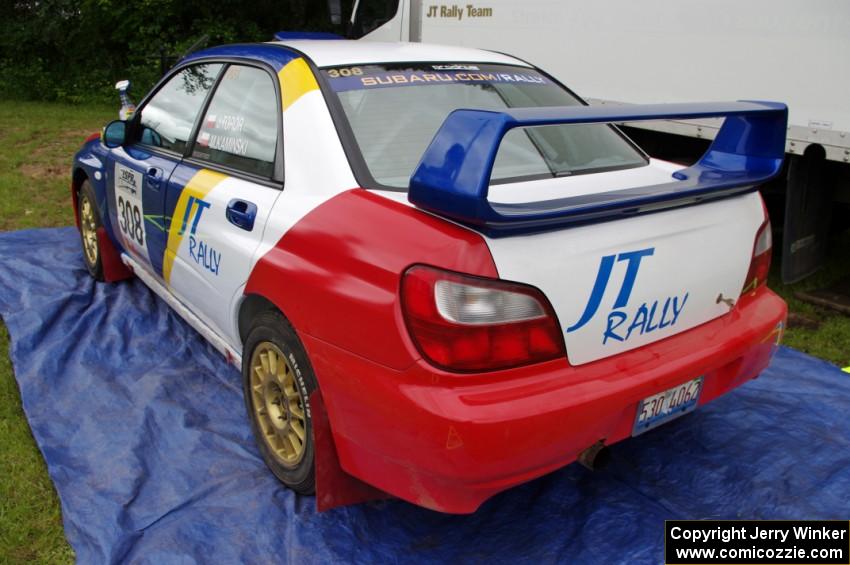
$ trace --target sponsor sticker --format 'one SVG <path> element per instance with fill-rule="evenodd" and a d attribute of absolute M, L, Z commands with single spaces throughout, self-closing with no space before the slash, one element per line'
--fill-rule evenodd
<path fill-rule="evenodd" d="M 437 70 L 468 70 L 477 71 L 481 69 L 475 65 L 466 65 L 456 64 L 446 65 L 442 64 L 436 65 L 436 64 L 431 66 L 432 69 Z"/>
<path fill-rule="evenodd" d="M 530 69 L 497 67 L 491 70 L 484 66 L 456 64 L 446 64 L 444 65 L 429 65 L 429 68 L 410 68 L 391 70 L 380 67 L 357 67 L 330 69 L 323 71 L 335 91 L 339 92 L 401 86 L 430 86 L 456 83 L 467 84 L 511 84 L 534 85 L 552 85 L 551 80 Z"/>

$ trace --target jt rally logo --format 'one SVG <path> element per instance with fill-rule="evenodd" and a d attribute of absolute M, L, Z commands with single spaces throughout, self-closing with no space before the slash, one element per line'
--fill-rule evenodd
<path fill-rule="evenodd" d="M 215 275 L 218 275 L 221 259 L 221 254 L 206 243 L 200 239 L 196 239 L 196 231 L 204 211 L 212 206 L 210 203 L 194 196 L 190 196 L 186 208 L 178 235 L 182 236 L 188 228 L 190 233 L 189 242 L 189 257 L 201 266 Z"/>
<path fill-rule="evenodd" d="M 659 298 L 650 304 L 643 302 L 635 309 L 629 309 L 629 302 L 642 260 L 654 254 L 654 247 L 612 255 L 603 256 L 590 297 L 583 313 L 578 321 L 566 330 L 568 333 L 578 330 L 589 322 L 599 310 L 616 262 L 627 262 L 625 275 L 612 309 L 607 315 L 607 321 L 602 341 L 604 346 L 610 340 L 621 342 L 626 341 L 633 335 L 641 335 L 675 325 L 684 307 L 688 297 L 688 292 L 681 296 L 668 297 L 662 302 Z"/>

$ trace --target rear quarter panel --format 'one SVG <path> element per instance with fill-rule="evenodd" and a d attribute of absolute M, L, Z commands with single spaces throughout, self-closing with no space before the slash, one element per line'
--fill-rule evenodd
<path fill-rule="evenodd" d="M 258 262 L 247 285 L 246 294 L 257 294 L 268 298 L 282 310 L 297 330 L 378 363 L 397 369 L 409 367 L 420 357 L 407 336 L 399 301 L 401 276 L 408 266 L 421 263 L 477 275 L 495 277 L 497 272 L 482 236 L 413 208 L 362 189 L 353 189 L 336 196 L 309 213 L 292 228 Z"/>

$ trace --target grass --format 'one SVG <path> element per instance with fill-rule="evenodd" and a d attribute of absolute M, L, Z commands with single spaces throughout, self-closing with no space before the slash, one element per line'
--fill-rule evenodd
<path fill-rule="evenodd" d="M 843 232 L 834 236 L 830 243 L 828 261 L 821 270 L 801 282 L 791 285 L 782 285 L 779 280 L 778 265 L 774 263 L 768 285 L 786 300 L 790 312 L 803 316 L 813 322 L 813 328 L 795 327 L 792 323 L 784 335 L 783 344 L 832 362 L 841 367 L 850 367 L 850 316 L 828 309 L 804 302 L 796 297 L 797 292 L 818 289 L 850 276 L 850 229 Z"/>
<path fill-rule="evenodd" d="M 101 128 L 104 123 L 118 116 L 116 109 L 98 108 L 80 108 L 71 106 L 34 103 L 0 102 L 0 230 L 6 230 L 53 226 L 65 226 L 74 223 L 69 200 L 69 176 L 72 157 L 87 136 Z"/>
<path fill-rule="evenodd" d="M 69 106 L 27 103 L 0 102 L 0 230 L 71 225 L 73 221 L 69 197 L 69 175 L 71 158 L 84 138 L 117 114 L 114 108 L 82 108 Z M 18 389 L 8 355 L 9 339 L 5 325 L 0 322 L 0 563 L 73 563 L 74 554 L 64 537 L 58 498 L 48 476 L 45 463 L 33 439 L 22 409 Z"/>
<path fill-rule="evenodd" d="M 116 115 L 116 108 L 86 108 L 52 104 L 0 102 L 0 230 L 72 225 L 73 219 L 69 198 L 69 169 L 72 156 L 84 138 Z M 36 562 L 55 563 L 73 562 L 74 554 L 64 538 L 58 499 L 22 411 L 18 390 L 8 355 L 8 334 L 4 325 L 0 323 L 0 563 Z M 771 286 L 787 300 L 792 311 L 803 315 L 819 324 L 817 329 L 789 327 L 784 338 L 786 344 L 844 367 L 850 365 L 850 317 L 801 302 L 794 296 L 797 291 L 818 287 L 850 274 L 850 232 L 846 232 L 833 241 L 833 253 L 827 266 L 813 277 L 792 286 L 782 286 L 774 272 Z"/>

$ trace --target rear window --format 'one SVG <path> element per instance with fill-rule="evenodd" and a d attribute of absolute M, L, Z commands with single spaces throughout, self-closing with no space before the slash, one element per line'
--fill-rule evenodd
<path fill-rule="evenodd" d="M 327 68 L 321 71 L 337 98 L 363 160 L 375 184 L 396 189 L 407 189 L 410 178 L 428 145 L 447 116 L 455 109 L 497 110 L 518 107 L 574 106 L 582 103 L 567 91 L 544 75 L 532 69 L 505 65 L 471 64 L 396 64 Z M 512 182 L 642 166 L 647 163 L 645 156 L 611 126 L 602 124 L 579 124 L 514 129 L 506 135 L 500 147 L 491 178 L 491 183 Z"/>

